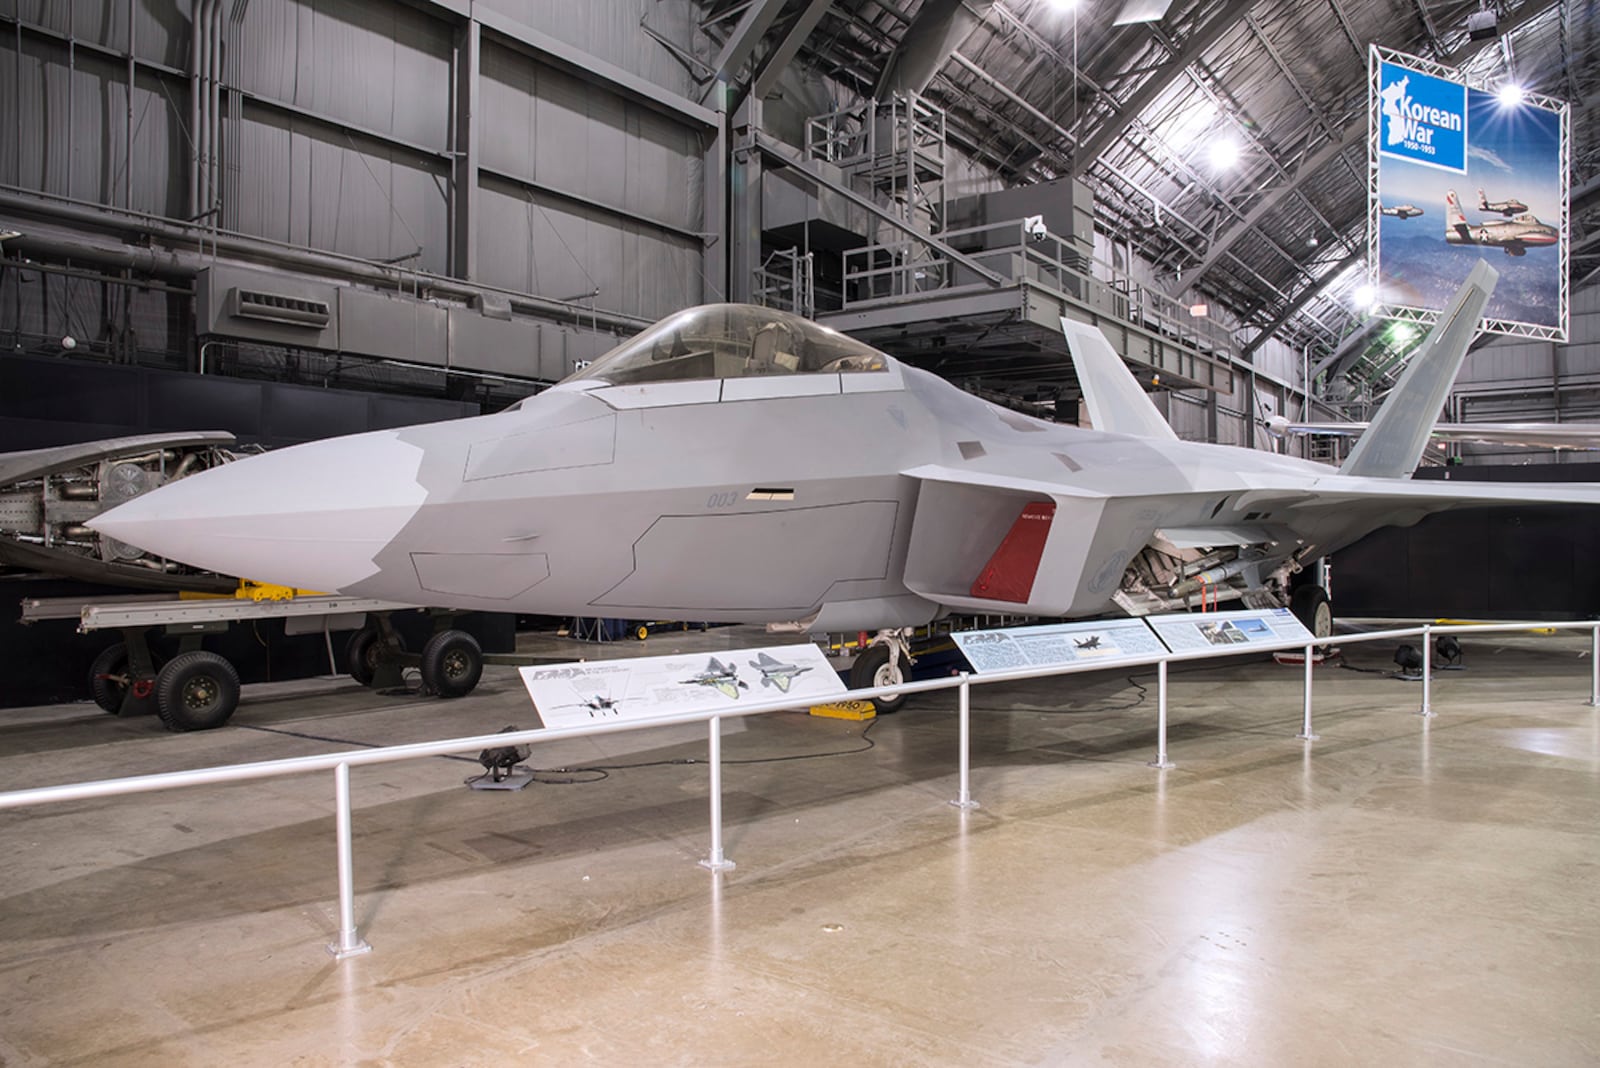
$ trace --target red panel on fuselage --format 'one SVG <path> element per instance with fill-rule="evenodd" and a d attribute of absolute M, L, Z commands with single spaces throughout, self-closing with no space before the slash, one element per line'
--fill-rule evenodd
<path fill-rule="evenodd" d="M 970 591 L 971 597 L 1025 604 L 1029 599 L 1055 512 L 1055 504 L 1051 501 L 1033 501 L 1026 504 L 1010 530 L 981 572 Z"/>

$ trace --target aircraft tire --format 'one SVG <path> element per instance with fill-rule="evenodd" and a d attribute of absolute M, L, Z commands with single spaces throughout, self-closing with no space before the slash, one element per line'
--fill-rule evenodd
<path fill-rule="evenodd" d="M 240 682 L 235 668 L 224 657 L 205 651 L 182 653 L 164 666 L 158 674 L 156 684 L 157 707 L 160 718 L 169 730 L 182 732 L 214 729 L 225 724 L 237 708 L 240 694 Z"/>
<path fill-rule="evenodd" d="M 850 688 L 854 690 L 872 688 L 911 680 L 911 665 L 909 659 L 903 655 L 899 656 L 897 664 L 891 664 L 892 650 L 888 645 L 872 645 L 855 659 L 850 671 Z M 907 695 L 902 694 L 892 697 L 877 697 L 872 700 L 877 714 L 890 714 L 900 711 L 907 699 Z"/>
<path fill-rule="evenodd" d="M 423 648 L 420 667 L 423 685 L 426 690 L 442 698 L 454 698 L 464 696 L 472 691 L 481 679 L 483 667 L 483 655 L 478 641 L 470 634 L 461 630 L 452 629 L 440 632 L 432 636 Z"/>
<path fill-rule="evenodd" d="M 1332 638 L 1332 611 L 1330 598 L 1322 587 L 1315 585 L 1305 585 L 1293 590 L 1289 606 L 1292 613 L 1315 638 L 1324 639 Z"/>
<path fill-rule="evenodd" d="M 129 662 L 126 643 L 116 642 L 100 652 L 92 662 L 89 671 L 90 692 L 96 704 L 106 712 L 115 714 L 119 712 L 128 689 L 126 678 Z"/>
<path fill-rule="evenodd" d="M 355 632 L 347 642 L 345 654 L 345 666 L 350 677 L 361 685 L 370 687 L 376 676 L 378 666 L 385 653 L 381 633 L 377 626 L 369 623 Z M 404 651 L 403 641 L 400 651 Z"/>

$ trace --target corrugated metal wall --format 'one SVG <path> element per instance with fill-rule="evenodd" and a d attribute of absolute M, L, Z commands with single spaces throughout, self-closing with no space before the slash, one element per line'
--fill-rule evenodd
<path fill-rule="evenodd" d="M 386 0 L 226 0 L 220 225 L 241 234 L 444 274 L 454 269 L 452 223 L 458 48 L 466 22 L 443 7 Z M 566 73 L 484 31 L 477 150 L 483 171 L 473 231 L 478 245 L 476 281 L 544 297 L 588 296 L 602 309 L 650 319 L 703 299 L 702 131 L 627 97 L 612 83 Z M 0 184 L 178 219 L 187 218 L 195 139 L 191 124 L 191 19 L 199 0 L 0 0 L 0 16 L 18 20 L 0 33 Z M 483 6 L 684 96 L 694 87 L 680 62 L 640 29 L 640 19 L 688 49 L 695 25 L 690 0 L 540 3 L 501 0 Z M 130 35 L 136 62 L 129 101 Z"/>

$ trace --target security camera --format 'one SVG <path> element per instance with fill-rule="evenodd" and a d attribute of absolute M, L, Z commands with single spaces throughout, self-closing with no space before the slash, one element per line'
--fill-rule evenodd
<path fill-rule="evenodd" d="M 1042 215 L 1026 216 L 1023 222 L 1024 231 L 1035 241 L 1042 241 L 1049 235 Z"/>

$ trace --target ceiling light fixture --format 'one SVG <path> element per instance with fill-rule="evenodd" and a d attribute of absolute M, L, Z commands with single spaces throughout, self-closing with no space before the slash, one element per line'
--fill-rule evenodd
<path fill-rule="evenodd" d="M 1209 149 L 1208 157 L 1213 168 L 1219 170 L 1230 169 L 1236 165 L 1240 156 L 1240 151 L 1238 143 L 1230 137 L 1223 137 L 1214 142 Z"/>
<path fill-rule="evenodd" d="M 1501 105 L 1508 107 L 1518 107 L 1525 101 L 1525 91 L 1521 86 L 1513 82 L 1506 82 L 1500 86 L 1496 95 Z"/>

